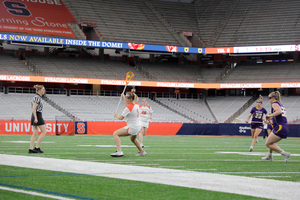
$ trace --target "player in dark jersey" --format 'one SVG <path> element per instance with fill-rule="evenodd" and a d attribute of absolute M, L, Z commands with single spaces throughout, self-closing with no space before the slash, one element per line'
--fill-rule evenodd
<path fill-rule="evenodd" d="M 31 137 L 29 153 L 42 153 L 44 152 L 40 149 L 40 145 L 42 141 L 46 134 L 45 122 L 42 116 L 43 108 L 42 96 L 45 94 L 45 89 L 43 85 L 35 85 L 34 87 L 36 90 L 36 94 L 33 98 L 33 101 L 31 102 L 32 108 L 31 124 L 32 126 L 33 134 Z M 35 149 L 34 146 L 35 140 L 38 134 L 39 129 L 41 131 L 41 135 L 38 138 L 38 139 Z"/>
<path fill-rule="evenodd" d="M 263 128 L 263 115 L 268 113 L 267 112 L 266 109 L 262 107 L 262 98 L 264 98 L 260 95 L 258 100 L 257 101 L 257 106 L 252 108 L 252 109 L 250 112 L 250 114 L 245 122 L 248 123 L 251 116 L 252 116 L 251 127 L 251 134 L 253 139 L 249 150 L 250 152 L 253 151 L 253 147 L 258 140 L 257 138 L 258 136 L 261 132 Z"/>
<path fill-rule="evenodd" d="M 290 153 L 283 150 L 277 145 L 275 143 L 279 142 L 282 138 L 283 139 L 287 138 L 288 132 L 289 132 L 285 108 L 284 107 L 280 102 L 280 92 L 276 91 L 269 94 L 269 100 L 272 106 L 271 111 L 271 113 L 266 115 L 268 119 L 269 118 L 272 118 L 272 122 L 268 120 L 267 120 L 273 128 L 272 131 L 266 141 L 266 145 L 269 149 L 267 156 L 262 158 L 264 160 L 273 160 L 273 157 L 272 152 L 275 151 L 279 153 L 285 158 L 285 162 L 287 162 L 290 156 Z"/>

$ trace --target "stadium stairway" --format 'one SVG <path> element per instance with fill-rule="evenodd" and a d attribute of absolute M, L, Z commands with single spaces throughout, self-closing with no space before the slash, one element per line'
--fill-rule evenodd
<path fill-rule="evenodd" d="M 164 107 L 176 113 L 189 120 L 193 122 L 194 123 L 198 122 L 193 118 L 187 115 L 177 111 L 177 110 L 171 107 L 169 107 L 171 106 L 167 104 L 162 101 L 158 100 L 160 99 L 155 99 L 154 101 Z"/>
<path fill-rule="evenodd" d="M 247 109 L 255 102 L 257 98 L 256 96 L 252 96 L 252 98 L 250 99 L 242 106 L 231 116 L 224 122 L 226 123 L 231 123 Z"/>
<path fill-rule="evenodd" d="M 74 115 L 70 112 L 60 106 L 48 97 L 46 96 L 44 96 L 43 100 L 45 101 L 54 108 L 63 113 L 71 119 L 75 119 L 76 118 L 75 115 Z"/>
<path fill-rule="evenodd" d="M 204 101 L 207 108 L 211 114 L 215 121 L 216 124 L 218 121 L 214 113 L 208 103 L 205 97 L 204 100 Z"/>

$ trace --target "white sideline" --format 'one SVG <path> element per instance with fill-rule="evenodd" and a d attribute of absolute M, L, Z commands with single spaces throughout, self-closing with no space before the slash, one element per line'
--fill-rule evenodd
<path fill-rule="evenodd" d="M 63 172 L 85 174 L 122 179 L 139 181 L 177 186 L 200 189 L 245 195 L 265 198 L 276 199 L 298 200 L 300 195 L 300 183 L 296 182 L 282 181 L 267 179 L 246 177 L 230 175 L 218 174 L 169 169 L 135 166 L 116 164 L 111 164 L 95 162 L 81 161 L 62 159 L 46 158 L 31 156 L 25 156 L 0 154 L 0 165 L 14 166 Z"/>
<path fill-rule="evenodd" d="M 29 191 L 17 189 L 10 188 L 8 187 L 4 187 L 0 186 L 0 190 L 4 190 L 20 193 L 27 194 L 35 196 L 38 196 L 50 198 L 60 200 L 76 200 L 74 199 L 63 197 L 52 195 L 45 194 L 36 192 Z"/>

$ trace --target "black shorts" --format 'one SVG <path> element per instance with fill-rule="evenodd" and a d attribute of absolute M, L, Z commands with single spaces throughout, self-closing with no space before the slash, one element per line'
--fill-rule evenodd
<path fill-rule="evenodd" d="M 45 122 L 42 116 L 42 113 L 40 112 L 36 112 L 38 121 L 37 123 L 34 123 L 34 116 L 32 113 L 31 120 L 31 124 L 32 126 L 36 126 L 45 125 Z"/>

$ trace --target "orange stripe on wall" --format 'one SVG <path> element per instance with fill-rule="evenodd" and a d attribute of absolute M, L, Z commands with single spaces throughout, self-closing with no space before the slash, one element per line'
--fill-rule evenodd
<path fill-rule="evenodd" d="M 183 123 L 149 123 L 149 127 L 146 135 L 176 135 L 176 134 L 179 130 L 182 127 Z"/>
<path fill-rule="evenodd" d="M 87 122 L 87 129 L 88 127 L 87 134 L 90 135 L 112 135 L 114 131 L 115 131 L 125 126 L 126 126 L 126 122 Z"/>
<path fill-rule="evenodd" d="M 87 122 L 88 131 L 87 132 L 88 135 L 112 135 L 114 131 L 115 131 L 127 125 L 126 124 L 125 122 Z M 183 123 L 149 123 L 149 128 L 147 132 L 147 135 L 176 135 Z"/>

